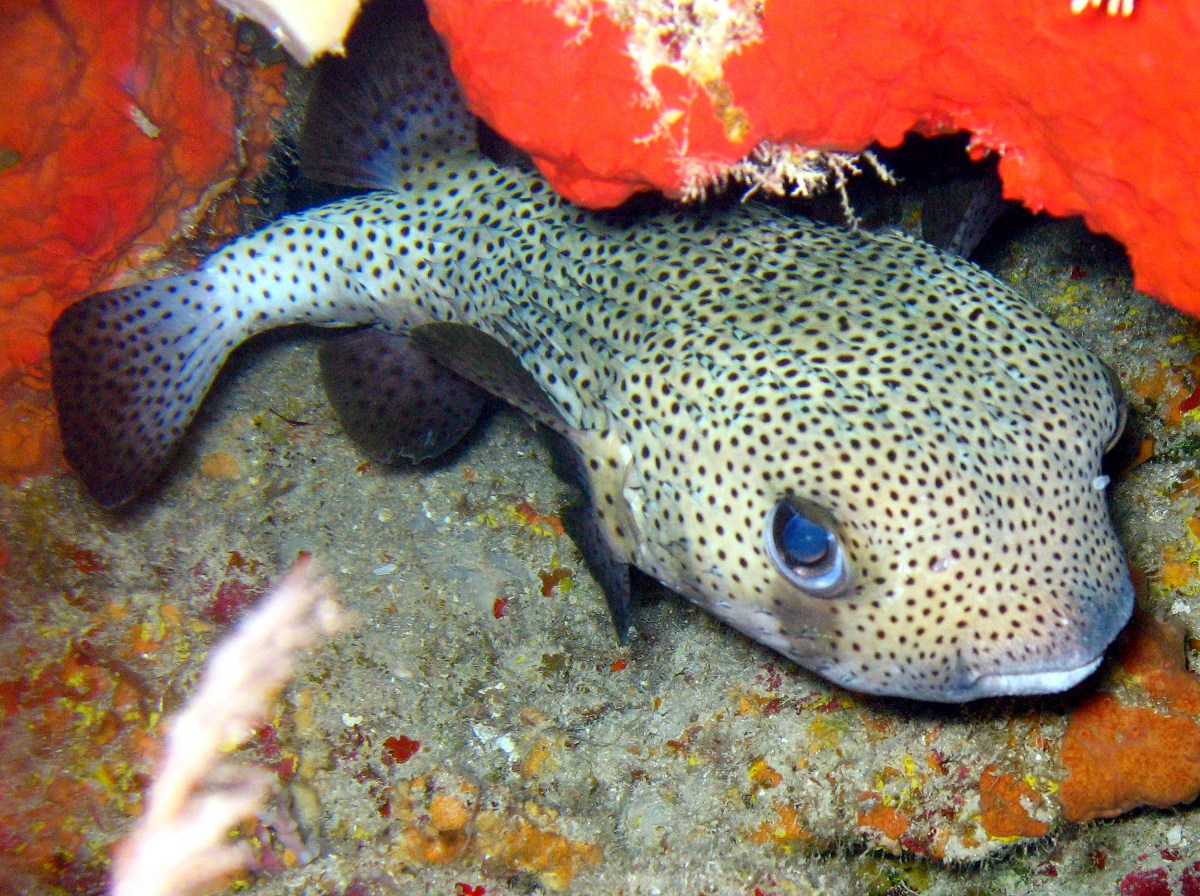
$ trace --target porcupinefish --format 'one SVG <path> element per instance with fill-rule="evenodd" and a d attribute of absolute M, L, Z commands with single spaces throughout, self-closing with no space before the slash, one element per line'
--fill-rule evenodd
<path fill-rule="evenodd" d="M 1098 359 L 996 279 L 960 258 L 900 236 L 849 231 L 790 217 L 762 205 L 595 215 L 558 199 L 538 176 L 484 159 L 436 37 L 422 19 L 396 14 L 357 30 L 347 59 L 326 62 L 311 102 L 301 161 L 311 176 L 371 190 L 281 220 L 216 252 L 195 272 L 94 295 L 66 310 L 51 333 L 53 383 L 68 459 L 99 503 L 114 507 L 130 500 L 159 476 L 231 349 L 258 331 L 294 323 L 355 327 L 324 350 L 321 365 L 331 400 L 350 431 L 374 457 L 422 459 L 443 453 L 471 428 L 487 393 L 500 397 L 562 435 L 575 452 L 588 503 L 574 534 L 624 633 L 632 564 L 741 631 L 833 682 L 863 692 L 945 702 L 1065 690 L 1090 674 L 1130 614 L 1134 594 L 1106 503 L 1100 459 L 1121 428 L 1122 401 L 1112 376 Z"/>

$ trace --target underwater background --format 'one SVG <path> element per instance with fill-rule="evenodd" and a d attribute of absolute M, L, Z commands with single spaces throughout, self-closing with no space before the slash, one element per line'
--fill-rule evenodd
<path fill-rule="evenodd" d="M 139 811 L 165 722 L 194 686 L 205 656 L 299 556 L 309 553 L 331 577 L 356 626 L 312 650 L 288 689 L 236 758 L 270 769 L 277 786 L 267 805 L 238 831 L 254 858 L 233 889 L 258 893 L 519 893 L 550 889 L 608 893 L 1116 893 L 1144 896 L 1200 893 L 1200 835 L 1192 809 L 1136 809 L 1190 802 L 1200 787 L 1200 685 L 1186 670 L 1200 597 L 1200 333 L 1194 320 L 1137 291 L 1122 247 L 1073 220 L 1010 213 L 974 256 L 1117 370 L 1132 407 L 1130 428 L 1111 460 L 1113 512 L 1130 557 L 1143 610 L 1094 679 L 1064 695 L 943 707 L 854 696 L 792 665 L 643 579 L 628 647 L 617 645 L 603 597 L 562 528 L 561 511 L 575 498 L 555 472 L 548 447 L 521 416 L 501 409 L 454 456 L 434 466 L 382 468 L 367 461 L 343 434 L 320 389 L 315 350 L 325 336 L 301 330 L 257 339 L 235 354 L 162 487 L 127 513 L 99 510 L 58 460 L 37 340 L 69 291 L 184 266 L 235 232 L 322 197 L 294 176 L 294 139 L 307 81 L 253 25 L 230 26 L 216 7 L 147 3 L 140 19 L 165 45 L 164 102 L 197 119 L 172 131 L 149 86 L 141 116 L 85 93 L 60 108 L 34 103 L 40 83 L 30 75 L 26 108 L 55 116 L 39 133 L 63 136 L 61 171 L 79 173 L 76 186 L 46 189 L 34 155 L 13 150 L 0 178 L 29 178 L 29 195 L 51 211 L 35 214 L 28 202 L 9 220 L 70 221 L 64 243 L 33 232 L 7 256 L 6 355 L 0 548 L 1 875 L 10 893 L 101 893 L 112 847 Z M 917 233 L 929 186 L 962 173 L 962 142 L 911 143 L 882 157 L 901 183 L 851 182 L 849 200 L 864 225 Z M 80 160 L 120 148 L 72 134 L 95 106 L 157 144 L 141 176 L 99 186 Z M 115 53 L 119 35 L 146 60 L 148 46 L 116 16 L 92 20 L 64 5 L 80 24 L 64 61 Z M 117 232 L 121 214 L 96 215 L 96 196 L 144 188 L 154 197 L 129 216 L 138 241 L 121 274 L 98 241 Z M 226 100 L 187 102 L 180 92 L 207 63 L 217 69 Z M 51 33 L 29 37 L 37 16 L 16 10 L 2 33 L 48 51 Z M 796 211 L 837 220 L 837 196 L 798 206 Z M 62 260 L 77 255 L 94 263 L 90 274 Z"/>

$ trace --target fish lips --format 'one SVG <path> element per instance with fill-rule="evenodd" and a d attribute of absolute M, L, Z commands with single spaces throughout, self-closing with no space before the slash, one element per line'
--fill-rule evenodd
<path fill-rule="evenodd" d="M 1068 690 L 1089 677 L 1102 663 L 1104 655 L 1103 650 L 1094 657 L 1077 666 L 1066 668 L 1010 673 L 992 673 L 979 676 L 964 690 L 946 696 L 946 702 L 962 702 L 989 697 L 1051 694 Z"/>
<path fill-rule="evenodd" d="M 812 652 L 813 641 L 806 644 L 807 650 L 797 650 L 795 643 L 779 648 L 781 652 L 839 686 L 872 696 L 900 698 L 928 702 L 954 704 L 995 697 L 1032 696 L 1061 693 L 1079 684 L 1095 672 L 1103 662 L 1105 652 L 1131 618 L 1135 600 L 1132 582 L 1127 579 L 1124 586 L 1097 605 L 1079 623 L 1073 640 L 1061 634 L 1039 654 L 1035 653 L 1022 661 L 997 658 L 986 664 L 975 664 L 960 655 L 958 667 L 950 673 L 934 678 L 915 676 L 899 665 L 887 670 L 878 668 L 863 670 L 858 664 L 821 661 Z"/>
<path fill-rule="evenodd" d="M 1134 590 L 1130 581 L 1105 610 L 1087 621 L 1087 632 L 1081 643 L 1071 651 L 1051 657 L 1049 661 L 1028 668 L 979 672 L 964 667 L 961 674 L 930 694 L 899 693 L 893 695 L 950 703 L 960 703 L 992 697 L 1049 695 L 1063 692 L 1079 684 L 1093 674 L 1102 663 L 1106 651 L 1131 618 L 1134 605 Z"/>

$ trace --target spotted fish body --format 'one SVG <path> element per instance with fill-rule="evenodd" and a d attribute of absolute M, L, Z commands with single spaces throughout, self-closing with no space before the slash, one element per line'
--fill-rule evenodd
<path fill-rule="evenodd" d="M 470 130 L 428 27 L 407 22 L 399 58 L 375 51 L 372 65 L 335 63 L 316 99 L 305 149 L 311 171 L 378 190 L 285 218 L 214 255 L 194 274 L 101 294 L 70 308 L 52 333 L 54 381 L 68 456 L 97 498 L 113 506 L 133 497 L 157 477 L 230 349 L 257 331 L 292 323 L 369 326 L 334 351 L 329 391 L 341 413 L 371 430 L 377 419 L 398 418 L 396 433 L 381 423 L 364 440 L 384 455 L 393 436 L 406 457 L 425 457 L 446 449 L 471 425 L 483 390 L 507 399 L 563 434 L 576 451 L 590 507 L 580 541 L 620 617 L 628 564 L 638 567 L 753 638 L 840 685 L 866 692 L 946 702 L 1062 690 L 1090 674 L 1132 610 L 1132 588 L 1106 506 L 1099 460 L 1120 427 L 1121 401 L 1103 364 L 1003 285 L 963 260 L 901 237 L 848 232 L 786 217 L 762 207 L 599 216 L 567 205 L 533 174 L 500 168 L 468 151 Z M 816 518 L 843 566 L 837 587 L 818 594 L 780 568 L 781 506 Z"/>

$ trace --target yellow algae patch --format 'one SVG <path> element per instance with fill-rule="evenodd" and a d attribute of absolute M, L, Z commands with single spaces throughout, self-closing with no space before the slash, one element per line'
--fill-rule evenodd
<path fill-rule="evenodd" d="M 513 519 L 541 536 L 551 538 L 564 534 L 564 529 L 560 518 L 554 514 L 544 514 L 539 511 L 528 501 L 522 501 L 508 508 L 508 513 Z"/>
<path fill-rule="evenodd" d="M 1200 516 L 1194 516 L 1186 520 L 1183 528 L 1184 535 L 1165 547 L 1162 553 L 1162 559 L 1152 574 L 1151 581 L 1154 593 L 1169 592 L 1181 592 L 1185 594 L 1195 594 L 1200 592 Z"/>
<path fill-rule="evenodd" d="M 225 451 L 216 451 L 205 456 L 201 461 L 200 470 L 203 475 L 209 478 L 221 480 L 236 480 L 241 476 L 240 465 L 236 457 Z"/>
<path fill-rule="evenodd" d="M 533 745 L 521 763 L 519 769 L 522 776 L 526 778 L 537 778 L 545 772 L 553 770 L 558 764 L 555 755 L 563 745 L 563 739 L 559 736 L 541 736 Z"/>
<path fill-rule="evenodd" d="M 1077 283 L 1069 283 L 1059 295 L 1050 297 L 1048 301 L 1049 305 L 1055 309 L 1055 320 L 1060 326 L 1067 327 L 1080 326 L 1084 321 L 1082 310 L 1090 304 L 1088 292 Z"/>
<path fill-rule="evenodd" d="M 814 752 L 835 747 L 847 732 L 847 726 L 844 720 L 836 719 L 831 719 L 826 716 L 818 716 L 809 724 L 809 751 Z"/>
<path fill-rule="evenodd" d="M 1164 557 L 1158 573 L 1159 584 L 1166 590 L 1180 590 L 1192 582 L 1197 574 L 1197 567 L 1191 560 L 1179 557 L 1179 552 L 1174 548 L 1168 547 L 1164 553 Z"/>

